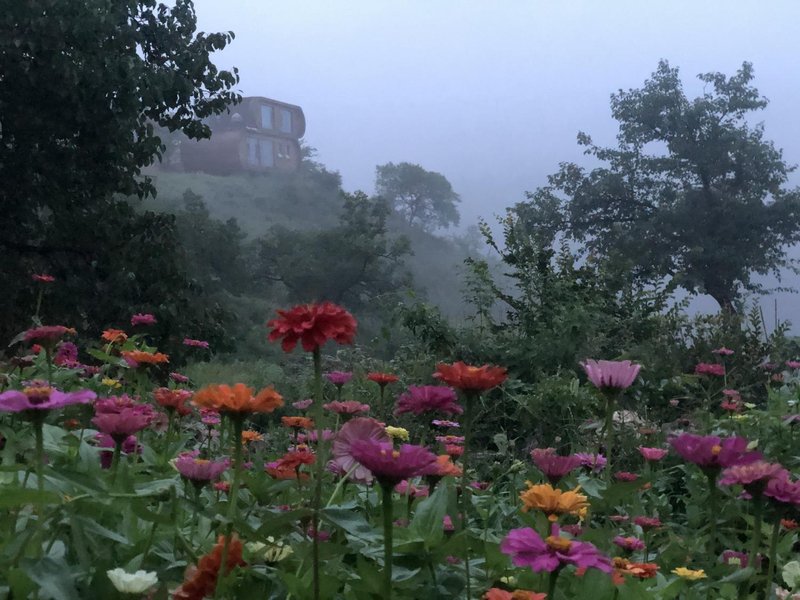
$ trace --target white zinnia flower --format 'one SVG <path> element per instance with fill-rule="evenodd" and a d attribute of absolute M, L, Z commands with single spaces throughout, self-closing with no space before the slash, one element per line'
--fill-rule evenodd
<path fill-rule="evenodd" d="M 139 570 L 132 574 L 128 573 L 123 568 L 117 568 L 112 570 L 107 570 L 107 575 L 114 586 L 120 593 L 141 594 L 159 582 L 155 572 L 148 572 L 143 570 Z"/>

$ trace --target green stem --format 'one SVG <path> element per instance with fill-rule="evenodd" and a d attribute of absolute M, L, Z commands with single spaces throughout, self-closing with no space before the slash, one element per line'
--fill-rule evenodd
<path fill-rule="evenodd" d="M 169 459 L 171 440 L 173 432 L 174 422 L 174 410 L 170 409 L 168 412 L 168 426 L 165 439 L 165 445 L 163 459 L 163 464 L 166 465 Z"/>
<path fill-rule="evenodd" d="M 555 595 L 554 595 L 559 574 L 560 574 L 560 568 L 558 568 L 551 572 L 549 578 L 548 591 L 546 597 L 547 599 L 551 600 L 555 598 Z"/>
<path fill-rule="evenodd" d="M 36 464 L 37 486 L 40 493 L 44 491 L 44 475 L 43 477 L 44 463 L 43 434 L 43 420 L 37 414 L 37 416 L 34 422 L 36 451 Z"/>
<path fill-rule="evenodd" d="M 313 383 L 315 420 L 317 433 L 317 449 L 315 481 L 312 510 L 312 564 L 313 596 L 314 600 L 320 600 L 320 553 L 319 530 L 320 514 L 322 503 L 322 482 L 326 460 L 323 430 L 323 417 L 322 370 L 321 351 L 318 345 L 312 352 L 314 376 Z"/>
<path fill-rule="evenodd" d="M 613 416 L 615 403 L 615 397 L 609 392 L 606 399 L 605 438 L 606 436 L 605 445 L 606 461 L 605 474 L 606 482 L 610 483 L 611 479 L 612 469 L 613 447 L 614 437 Z"/>
<path fill-rule="evenodd" d="M 466 532 L 468 520 L 468 510 L 470 506 L 470 493 L 471 489 L 469 485 L 468 475 L 468 471 L 472 434 L 472 423 L 474 416 L 474 411 L 476 398 L 476 394 L 468 391 L 465 395 L 465 408 L 463 421 L 464 425 L 464 449 L 461 459 L 462 464 L 461 495 L 461 511 L 460 528 L 464 536 L 464 542 L 463 555 L 465 566 L 465 574 L 467 599 L 472 599 L 471 588 L 471 577 L 469 547 L 468 537 Z"/>
<path fill-rule="evenodd" d="M 757 573 L 755 569 L 757 564 L 759 551 L 761 544 L 763 516 L 763 504 L 760 492 L 759 494 L 753 494 L 753 505 L 754 527 L 751 549 L 748 563 L 754 567 L 754 572 L 751 578 L 751 584 Z"/>
<path fill-rule="evenodd" d="M 718 492 L 716 484 L 716 473 L 706 473 L 709 489 L 709 495 L 708 502 L 710 525 L 709 541 L 706 552 L 709 560 L 709 567 L 713 567 L 716 561 L 717 551 L 717 532 L 718 506 Z"/>
<path fill-rule="evenodd" d="M 224 586 L 220 585 L 224 576 L 226 575 L 226 570 L 229 547 L 237 511 L 237 499 L 240 482 L 243 448 L 243 444 L 241 444 L 241 436 L 243 428 L 243 416 L 236 414 L 231 420 L 233 421 L 234 439 L 234 473 L 228 500 L 229 502 L 227 517 L 228 523 L 226 529 L 226 534 L 221 555 L 220 568 L 217 580 L 217 584 L 214 597 L 218 599 L 220 591 Z M 238 439 L 239 443 L 235 443 Z"/>
<path fill-rule="evenodd" d="M 771 589 L 776 568 L 777 548 L 781 525 L 780 518 L 776 517 L 771 536 L 769 551 L 769 561 L 767 577 L 765 588 L 765 593 L 764 598 L 770 598 Z"/>
<path fill-rule="evenodd" d="M 381 484 L 382 494 L 383 521 L 384 535 L 384 560 L 383 583 L 383 593 L 382 598 L 385 600 L 391 600 L 392 592 L 392 575 L 393 553 L 393 522 L 392 485 Z"/>
<path fill-rule="evenodd" d="M 123 442 L 119 442 L 115 441 L 115 446 L 112 459 L 111 470 L 111 482 L 112 488 L 116 481 L 117 476 L 119 467 L 121 451 Z"/>

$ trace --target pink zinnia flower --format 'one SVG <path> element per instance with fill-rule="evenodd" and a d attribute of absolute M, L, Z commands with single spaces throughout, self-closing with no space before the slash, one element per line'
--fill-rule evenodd
<path fill-rule="evenodd" d="M 734 354 L 735 352 L 734 351 L 723 346 L 722 347 L 712 350 L 712 353 L 716 355 L 725 356 L 729 356 Z"/>
<path fill-rule="evenodd" d="M 201 422 L 208 427 L 212 427 L 216 425 L 220 424 L 221 420 L 219 412 L 213 409 L 205 408 L 200 409 Z"/>
<path fill-rule="evenodd" d="M 747 567 L 748 563 L 748 554 L 731 550 L 725 550 L 722 554 L 722 563 L 731 566 L 736 566 L 743 569 Z"/>
<path fill-rule="evenodd" d="M 341 415 L 350 415 L 369 412 L 371 406 L 357 401 L 334 401 L 329 403 L 324 404 L 323 408 Z"/>
<path fill-rule="evenodd" d="M 565 476 L 582 464 L 581 458 L 575 455 L 569 456 L 561 456 L 556 454 L 554 448 L 535 448 L 530 454 L 533 462 L 538 469 L 543 473 L 550 483 L 554 486 Z"/>
<path fill-rule="evenodd" d="M 452 421 L 444 420 L 432 420 L 432 425 L 436 427 L 447 428 L 459 428 L 460 424 L 456 422 Z"/>
<path fill-rule="evenodd" d="M 452 457 L 459 457 L 463 455 L 464 451 L 464 447 L 461 445 L 451 444 L 447 444 L 444 448 L 445 453 Z"/>
<path fill-rule="evenodd" d="M 587 359 L 584 363 L 580 363 L 587 375 L 589 381 L 598 388 L 602 390 L 621 390 L 626 389 L 632 385 L 641 369 L 641 365 L 633 363 L 629 360 L 621 361 L 612 361 Z"/>
<path fill-rule="evenodd" d="M 27 342 L 37 342 L 44 345 L 53 344 L 67 334 L 75 335 L 77 331 L 73 328 L 69 328 L 61 325 L 53 326 L 42 326 L 31 328 L 24 332 L 24 340 Z"/>
<path fill-rule="evenodd" d="M 305 410 L 309 408 L 313 403 L 313 399 L 305 399 L 303 400 L 295 402 L 291 405 L 298 410 Z"/>
<path fill-rule="evenodd" d="M 95 405 L 95 417 L 91 420 L 100 432 L 108 434 L 118 443 L 122 443 L 128 437 L 147 427 L 154 420 L 155 412 L 151 405 L 137 402 L 125 395 L 98 400 Z"/>
<path fill-rule="evenodd" d="M 78 348 L 73 342 L 63 342 L 59 345 L 53 360 L 54 364 L 69 368 L 74 368 L 79 366 L 78 360 Z"/>
<path fill-rule="evenodd" d="M 621 536 L 617 536 L 613 539 L 613 543 L 627 552 L 631 552 L 644 550 L 645 546 L 644 541 L 632 536 L 625 537 Z"/>
<path fill-rule="evenodd" d="M 625 515 L 612 515 L 607 518 L 613 522 L 618 523 L 627 522 L 630 518 L 629 516 Z"/>
<path fill-rule="evenodd" d="M 183 345 L 191 347 L 197 347 L 207 349 L 210 347 L 209 342 L 205 341 L 187 338 L 184 338 Z"/>
<path fill-rule="evenodd" d="M 435 436 L 435 440 L 439 443 L 447 445 L 450 444 L 459 445 L 463 445 L 465 441 L 465 436 L 448 435 L 442 436 Z"/>
<path fill-rule="evenodd" d="M 638 450 L 645 460 L 655 462 L 662 460 L 668 453 L 667 449 L 660 448 L 644 447 L 638 447 Z"/>
<path fill-rule="evenodd" d="M 580 460 L 581 466 L 585 467 L 595 472 L 601 471 L 605 466 L 607 462 L 606 458 L 602 454 L 582 453 L 580 452 L 573 455 Z"/>
<path fill-rule="evenodd" d="M 48 274 L 43 273 L 41 274 L 33 274 L 31 278 L 35 281 L 43 283 L 51 283 L 55 281 L 55 277 Z"/>
<path fill-rule="evenodd" d="M 749 494 L 758 494 L 763 490 L 769 480 L 775 478 L 784 478 L 788 475 L 788 471 L 781 465 L 777 463 L 770 463 L 762 460 L 759 460 L 746 464 L 735 465 L 727 468 L 723 471 L 719 481 L 720 485 L 742 485 Z"/>
<path fill-rule="evenodd" d="M 670 443 L 677 453 L 685 460 L 695 464 L 705 470 L 716 470 L 740 464 L 747 464 L 763 458 L 759 452 L 747 452 L 748 441 L 743 437 L 720 438 L 715 436 L 702 436 L 688 433 L 684 433 L 671 439 Z"/>
<path fill-rule="evenodd" d="M 157 321 L 153 314 L 145 313 L 139 313 L 135 314 L 131 317 L 131 325 L 135 326 L 138 325 L 154 325 Z"/>
<path fill-rule="evenodd" d="M 720 403 L 720 407 L 724 410 L 731 413 L 735 412 L 737 413 L 742 411 L 743 405 L 739 401 L 735 400 L 729 400 L 725 399 Z"/>
<path fill-rule="evenodd" d="M 423 498 L 429 496 L 429 487 L 425 485 L 417 486 L 407 480 L 403 480 L 395 486 L 394 490 L 399 494 L 405 496 L 407 495 L 412 498 Z"/>
<path fill-rule="evenodd" d="M 304 433 L 300 433 L 296 436 L 299 443 L 316 443 L 318 440 L 318 434 L 315 428 Z M 323 441 L 329 441 L 334 439 L 336 435 L 331 429 L 325 428 L 322 433 Z"/>
<path fill-rule="evenodd" d="M 184 384 L 189 382 L 189 378 L 188 377 L 177 372 L 172 372 L 168 375 L 172 380 L 178 383 L 184 383 Z"/>
<path fill-rule="evenodd" d="M 96 398 L 96 394 L 89 390 L 83 390 L 65 393 L 50 386 L 45 381 L 35 380 L 30 382 L 22 391 L 12 390 L 0 394 L 0 412 L 47 411 L 61 408 L 69 405 L 89 403 Z"/>
<path fill-rule="evenodd" d="M 614 477 L 617 481 L 624 482 L 633 482 L 639 479 L 638 475 L 634 473 L 622 471 L 614 473 Z"/>
<path fill-rule="evenodd" d="M 698 363 L 695 368 L 694 373 L 698 375 L 725 376 L 725 368 L 722 364 L 714 363 Z"/>
<path fill-rule="evenodd" d="M 361 440 L 371 440 L 377 442 L 390 442 L 391 438 L 387 434 L 383 425 L 375 419 L 363 417 L 357 417 L 344 424 L 334 438 L 331 451 L 333 464 L 340 473 L 345 474 L 350 472 L 350 479 L 359 483 L 371 483 L 373 479 L 371 471 L 356 461 L 352 454 L 352 444 Z"/>
<path fill-rule="evenodd" d="M 656 517 L 638 516 L 633 519 L 634 524 L 635 524 L 642 528 L 643 531 L 647 531 L 651 529 L 657 528 L 662 526 L 662 522 Z"/>
<path fill-rule="evenodd" d="M 121 447 L 121 452 L 127 455 L 135 453 L 142 454 L 142 446 L 139 444 L 136 436 L 131 435 L 124 440 Z M 115 448 L 115 442 L 111 436 L 103 433 L 98 433 L 95 437 L 97 444 L 100 448 Z M 100 453 L 100 463 L 102 469 L 110 469 L 113 461 L 113 451 L 109 450 L 102 450 Z"/>
<path fill-rule="evenodd" d="M 776 477 L 769 480 L 764 491 L 764 495 L 777 502 L 793 505 L 800 508 L 800 481 L 791 482 L 788 472 L 778 474 Z"/>
<path fill-rule="evenodd" d="M 408 391 L 399 396 L 396 403 L 395 415 L 410 413 L 418 416 L 427 412 L 437 412 L 445 414 L 463 414 L 463 408 L 458 404 L 456 392 L 452 388 L 444 386 L 409 386 Z"/>
<path fill-rule="evenodd" d="M 434 468 L 437 462 L 437 456 L 424 447 L 408 444 L 404 444 L 396 449 L 391 442 L 381 442 L 370 439 L 360 439 L 352 442 L 350 449 L 351 454 L 354 459 L 369 470 L 382 486 L 394 486 L 404 479 L 427 474 Z"/>
<path fill-rule="evenodd" d="M 451 532 L 455 530 L 454 524 L 450 515 L 444 515 L 442 523 L 443 530 L 446 532 Z"/>
<path fill-rule="evenodd" d="M 512 529 L 503 540 L 500 546 L 501 551 L 510 556 L 514 565 L 519 567 L 526 566 L 537 572 L 547 571 L 552 572 L 566 565 L 573 565 L 579 568 L 595 568 L 609 574 L 612 570 L 611 560 L 600 553 L 596 547 L 590 543 L 571 540 L 558 536 L 558 529 L 554 527 L 553 534 L 543 540 L 536 531 L 531 528 Z"/>
<path fill-rule="evenodd" d="M 338 387 L 342 386 L 349 382 L 353 376 L 352 372 L 337 371 L 333 371 L 325 374 L 325 378 L 331 383 Z"/>
<path fill-rule="evenodd" d="M 794 369 L 795 370 L 800 369 L 800 361 L 792 360 L 788 360 L 790 361 L 786 361 L 785 365 L 790 369 Z"/>
<path fill-rule="evenodd" d="M 188 480 L 197 487 L 201 487 L 220 478 L 221 474 L 230 466 L 230 460 L 227 458 L 215 461 L 202 459 L 198 458 L 198 451 L 183 453 L 175 460 L 175 467 L 182 477 Z"/>

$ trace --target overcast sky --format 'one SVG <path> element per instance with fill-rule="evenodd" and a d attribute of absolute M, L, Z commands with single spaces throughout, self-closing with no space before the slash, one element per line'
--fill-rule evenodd
<path fill-rule="evenodd" d="M 616 130 L 608 105 L 611 92 L 641 86 L 663 57 L 680 68 L 688 94 L 702 93 L 696 74 L 715 70 L 731 74 L 746 60 L 754 64 L 757 88 L 771 103 L 762 114 L 768 138 L 773 139 L 791 164 L 800 162 L 800 83 L 798 79 L 800 1 L 796 0 L 629 0 L 394 0 L 195 0 L 201 31 L 234 30 L 236 41 L 214 60 L 219 67 L 239 67 L 243 95 L 262 95 L 302 106 L 307 120 L 306 143 L 318 149 L 318 160 L 342 174 L 345 189 L 373 191 L 375 165 L 406 160 L 444 174 L 463 198 L 462 217 L 464 226 L 498 213 L 544 182 L 561 161 L 583 161 L 583 156 L 575 141 L 577 131 L 589 132 L 597 143 L 612 143 Z M 785 315 L 800 302 L 800 296 L 780 296 L 779 314 Z"/>

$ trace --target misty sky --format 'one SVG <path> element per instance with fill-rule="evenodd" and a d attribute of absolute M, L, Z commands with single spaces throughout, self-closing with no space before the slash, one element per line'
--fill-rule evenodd
<path fill-rule="evenodd" d="M 597 143 L 612 143 L 616 130 L 608 105 L 611 92 L 641 86 L 663 57 L 680 68 L 688 94 L 703 92 L 695 74 L 714 70 L 731 74 L 746 60 L 754 63 L 757 88 L 771 103 L 758 119 L 765 121 L 767 136 L 783 149 L 788 163 L 800 163 L 800 138 L 797 25 L 800 21 L 800 1 L 622 0 L 551 1 L 526 0 L 292 0 L 195 0 L 201 31 L 235 31 L 236 41 L 214 60 L 219 67 L 238 66 L 241 78 L 240 89 L 244 95 L 262 95 L 302 106 L 307 120 L 306 142 L 318 150 L 318 160 L 342 174 L 345 189 L 373 191 L 375 165 L 406 160 L 446 175 L 462 198 L 462 225 L 474 224 L 479 216 L 490 218 L 524 197 L 524 192 L 543 184 L 561 161 L 581 162 L 584 158 L 575 141 L 578 130 L 589 132 Z M 800 296 L 779 295 L 779 314 L 800 324 Z M 773 320 L 771 299 L 764 311 Z M 793 174 L 792 185 L 800 184 L 800 176 Z"/>

